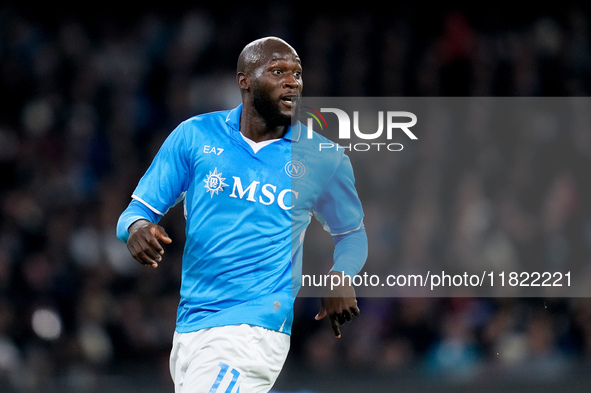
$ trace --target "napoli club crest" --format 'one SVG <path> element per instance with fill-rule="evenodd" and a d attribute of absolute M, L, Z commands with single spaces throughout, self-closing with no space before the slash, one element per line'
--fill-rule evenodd
<path fill-rule="evenodd" d="M 303 163 L 299 162 L 301 161 L 292 160 L 287 163 L 284 168 L 286 173 L 292 178 L 301 178 L 305 173 L 306 169 Z"/>

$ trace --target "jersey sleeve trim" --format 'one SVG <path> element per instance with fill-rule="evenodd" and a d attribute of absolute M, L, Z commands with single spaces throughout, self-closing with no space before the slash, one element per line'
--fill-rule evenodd
<path fill-rule="evenodd" d="M 131 197 L 141 203 L 151 210 L 153 212 L 161 216 L 164 216 L 164 213 L 161 212 L 153 207 L 141 198 L 134 194 Z"/>
<path fill-rule="evenodd" d="M 324 230 L 332 236 L 339 236 L 346 235 L 352 232 L 354 232 L 360 229 L 364 226 L 363 217 L 359 218 L 359 225 L 352 229 L 337 233 L 333 233 L 329 225 L 323 215 L 319 212 L 315 210 L 311 210 L 310 212 L 313 217 L 321 224 Z"/>
<path fill-rule="evenodd" d="M 340 236 L 349 234 L 349 233 L 357 231 L 363 227 L 363 219 L 361 219 L 359 226 L 351 230 L 340 233 L 333 233 L 329 231 L 330 235 L 335 236 Z"/>

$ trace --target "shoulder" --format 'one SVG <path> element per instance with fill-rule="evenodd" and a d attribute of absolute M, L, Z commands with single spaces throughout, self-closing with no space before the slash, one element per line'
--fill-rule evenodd
<path fill-rule="evenodd" d="M 344 162 L 349 162 L 345 149 L 336 142 L 331 139 L 312 130 L 307 130 L 309 129 L 301 124 L 301 130 L 298 141 L 292 145 L 292 152 L 309 162 L 329 170 L 335 170 Z"/>
<path fill-rule="evenodd" d="M 354 179 L 353 170 L 345 149 L 333 140 L 316 132 L 312 131 L 308 132 L 307 127 L 302 127 L 301 132 L 298 139 L 292 143 L 291 158 L 298 165 L 304 168 L 302 172 L 306 174 L 302 179 L 307 179 L 318 186 L 321 190 L 326 188 L 329 183 L 339 179 Z"/>
<path fill-rule="evenodd" d="M 222 135 L 227 135 L 226 126 L 226 118 L 230 111 L 219 111 L 196 115 L 185 120 L 179 123 L 174 130 L 170 133 L 166 139 L 166 143 L 169 149 L 182 148 L 190 152 L 195 146 L 199 146 L 201 141 L 206 137 L 210 137 L 217 134 Z"/>
<path fill-rule="evenodd" d="M 181 122 L 171 134 L 178 134 L 178 138 L 184 139 L 189 146 L 193 145 L 204 138 L 219 135 L 220 137 L 228 135 L 229 125 L 227 120 L 231 110 L 224 110 L 222 111 L 211 112 L 195 115 Z"/>
<path fill-rule="evenodd" d="M 196 115 L 189 118 L 180 123 L 179 127 L 190 128 L 199 128 L 205 126 L 221 126 L 225 124 L 231 111 L 229 110 L 218 111 L 205 113 Z"/>

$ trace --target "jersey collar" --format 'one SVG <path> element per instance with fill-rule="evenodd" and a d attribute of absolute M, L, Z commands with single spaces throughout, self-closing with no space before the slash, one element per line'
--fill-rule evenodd
<path fill-rule="evenodd" d="M 239 132 L 240 124 L 240 118 L 243 104 L 239 104 L 236 108 L 232 109 L 228 114 L 226 118 L 226 122 L 229 126 Z M 287 131 L 283 138 L 289 140 L 293 142 L 298 142 L 300 138 L 302 129 L 302 125 L 299 121 L 293 126 L 289 126 Z"/>

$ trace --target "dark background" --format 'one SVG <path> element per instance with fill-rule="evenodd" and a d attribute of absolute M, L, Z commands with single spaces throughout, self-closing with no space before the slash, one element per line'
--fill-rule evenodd
<path fill-rule="evenodd" d="M 165 137 L 181 121 L 197 113 L 234 107 L 240 99 L 234 80 L 236 58 L 245 44 L 264 35 L 279 35 L 294 46 L 303 60 L 305 96 L 588 96 L 591 85 L 590 8 L 563 2 L 549 6 L 513 7 L 476 4 L 472 7 L 428 6 L 331 7 L 266 4 L 250 5 L 127 7 L 98 4 L 0 4 L 0 360 L 0 391 L 145 392 L 172 391 L 167 365 L 177 304 L 184 227 L 181 209 L 173 209 L 162 221 L 174 241 L 157 271 L 139 267 L 115 236 L 115 224 L 135 185 Z M 581 116 L 579 128 L 543 132 L 438 134 L 423 138 L 416 152 L 369 171 L 380 178 L 383 189 L 362 189 L 370 246 L 369 263 L 414 264 L 443 258 L 465 262 L 484 256 L 501 261 L 535 261 L 556 266 L 575 258 L 580 264 L 591 260 L 591 219 L 588 171 L 591 152 L 590 119 Z M 395 299 L 360 299 L 362 317 L 343 327 L 344 339 L 333 340 L 327 321 L 314 322 L 318 299 L 297 299 L 292 351 L 275 389 L 285 392 L 305 389 L 316 392 L 453 391 L 459 387 L 472 391 L 588 391 L 591 384 L 587 371 L 591 357 L 591 301 L 587 299 L 457 298 Z M 314 224 L 307 239 L 305 263 L 330 264 L 331 242 Z M 395 219 L 384 220 L 371 201 L 389 202 Z M 354 160 L 354 167 L 363 172 L 364 164 Z"/>

